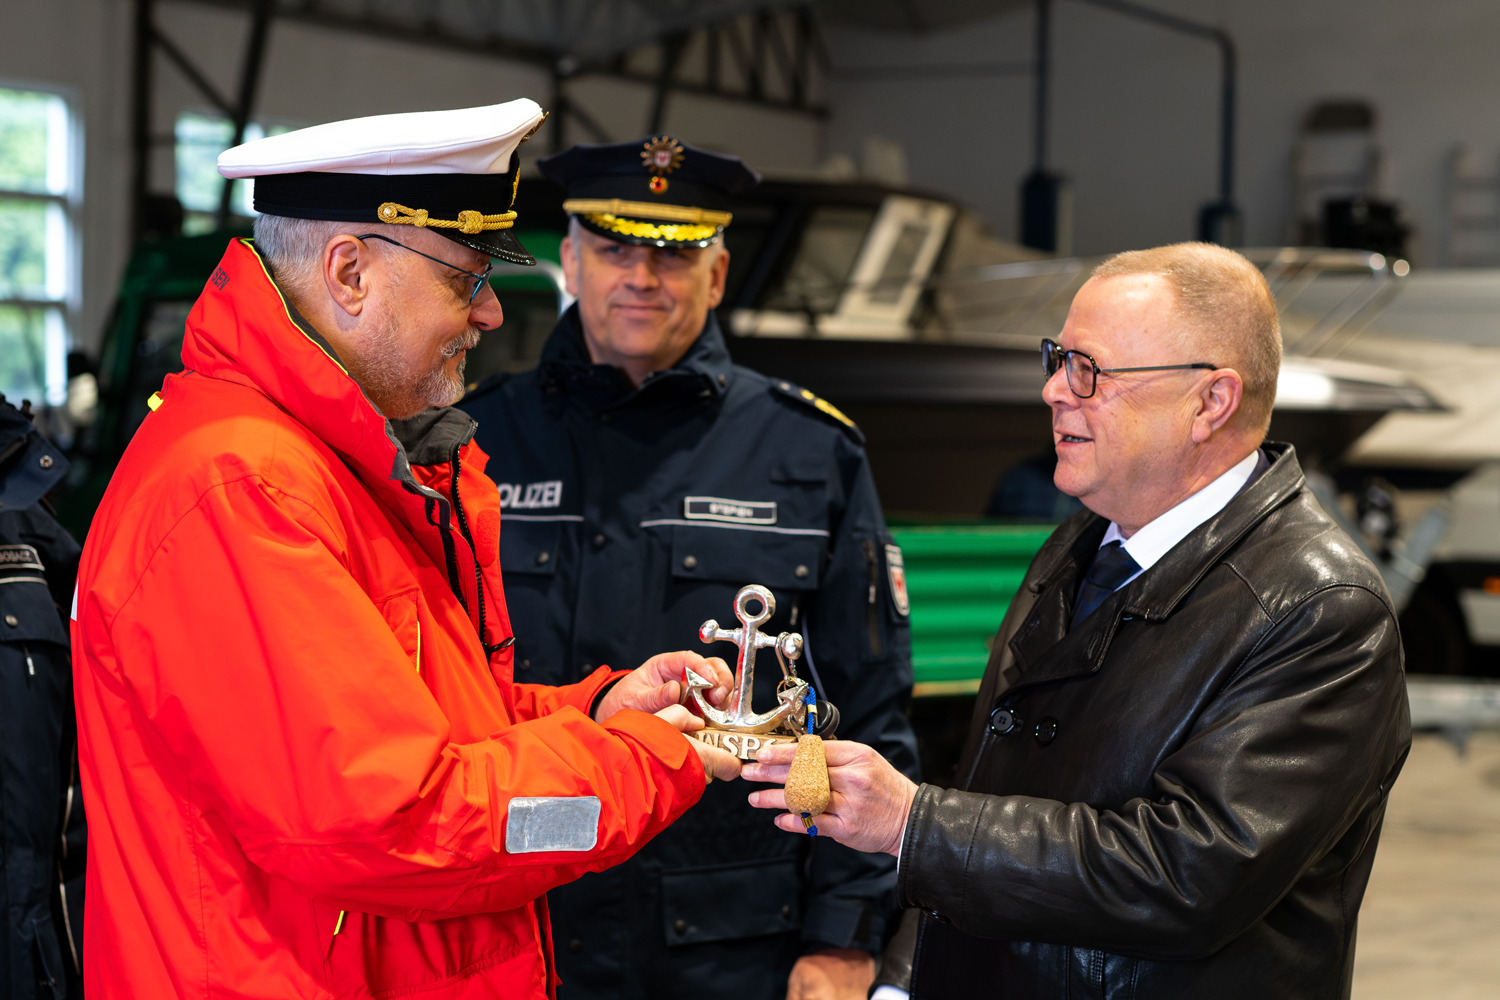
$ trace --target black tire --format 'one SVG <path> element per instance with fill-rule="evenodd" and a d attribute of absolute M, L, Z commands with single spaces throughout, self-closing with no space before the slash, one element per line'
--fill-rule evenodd
<path fill-rule="evenodd" d="M 1419 588 L 1413 595 L 1399 621 L 1407 672 L 1455 676 L 1469 673 L 1472 653 L 1461 612 L 1452 601 L 1426 588 Z"/>

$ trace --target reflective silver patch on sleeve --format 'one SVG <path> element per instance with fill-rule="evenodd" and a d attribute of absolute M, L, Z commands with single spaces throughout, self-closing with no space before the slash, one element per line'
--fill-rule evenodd
<path fill-rule="evenodd" d="M 601 804 L 597 796 L 572 797 L 519 797 L 510 800 L 506 825 L 505 844 L 507 853 L 514 854 L 559 851 L 591 851 L 597 843 Z"/>

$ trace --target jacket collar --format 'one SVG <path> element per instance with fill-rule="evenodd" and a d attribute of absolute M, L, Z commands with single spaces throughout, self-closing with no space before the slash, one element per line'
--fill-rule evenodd
<path fill-rule="evenodd" d="M 1120 621 L 1137 618 L 1156 622 L 1167 618 L 1211 569 L 1226 557 L 1255 526 L 1302 491 L 1306 481 L 1291 445 L 1267 442 L 1261 446 L 1271 458 L 1270 468 L 1213 517 L 1196 528 L 1146 572 L 1114 594 L 1076 628 L 1067 629 L 1077 583 L 1107 529 L 1108 520 L 1085 510 L 1063 525 L 1038 555 L 1039 570 L 1028 589 L 1040 596 L 1010 642 L 1024 684 L 1095 672 L 1101 667 Z"/>
<path fill-rule="evenodd" d="M 468 445 L 476 425 L 467 415 L 451 408 L 438 408 L 406 421 L 388 422 L 347 372 L 328 343 L 288 304 L 250 240 L 235 239 L 189 314 L 181 352 L 188 372 L 243 385 L 263 394 L 337 454 L 384 506 L 402 520 L 435 564 L 447 566 L 450 582 L 460 599 L 474 554 L 464 545 L 455 546 L 452 533 L 455 524 L 451 499 L 414 475 L 407 451 L 434 465 L 451 462 L 454 448 Z M 483 472 L 484 454 L 471 446 L 463 463 Z M 477 503 L 493 502 L 498 510 L 498 497 L 478 497 Z M 170 406 L 170 378 L 162 394 Z"/>
<path fill-rule="evenodd" d="M 428 452 L 420 438 L 405 443 L 397 437 L 397 428 L 380 413 L 338 359 L 332 347 L 286 300 L 250 239 L 231 240 L 214 281 L 210 281 L 191 312 L 185 332 L 182 355 L 185 367 L 202 375 L 242 384 L 261 392 L 331 448 L 363 478 L 373 483 L 394 480 L 428 499 L 445 499 L 420 484 L 411 473 L 407 447 Z M 397 422 L 399 427 L 421 433 L 439 428 L 450 438 L 456 422 L 443 407 L 444 419 Z"/>
<path fill-rule="evenodd" d="M 605 409 L 688 395 L 703 395 L 706 389 L 710 398 L 725 394 L 733 380 L 733 365 L 715 313 L 709 310 L 701 333 L 681 359 L 671 368 L 651 374 L 640 387 L 634 389 L 618 370 L 608 365 L 594 363 L 585 344 L 577 303 L 562 315 L 544 347 L 538 366 L 538 375 L 543 385 L 551 391 L 567 393 L 595 409 Z"/>

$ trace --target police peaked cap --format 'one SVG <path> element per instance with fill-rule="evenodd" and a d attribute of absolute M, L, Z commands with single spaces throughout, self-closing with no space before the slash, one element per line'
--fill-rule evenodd
<path fill-rule="evenodd" d="M 748 191 L 759 183 L 761 177 L 738 158 L 697 149 L 666 134 L 632 142 L 577 146 L 536 163 L 542 175 L 566 190 L 564 209 L 594 233 L 622 243 L 666 247 L 706 247 L 716 243 L 731 220 L 731 196 Z"/>
<path fill-rule="evenodd" d="M 218 158 L 219 173 L 228 178 L 253 177 L 255 211 L 285 217 L 357 223 L 403 225 L 426 228 L 467 247 L 511 263 L 531 265 L 536 262 L 511 231 L 517 217 L 513 208 L 519 177 L 518 147 L 534 133 L 546 116 L 533 101 L 522 99 L 488 107 L 378 116 L 327 124 L 257 140 L 228 150 Z"/>

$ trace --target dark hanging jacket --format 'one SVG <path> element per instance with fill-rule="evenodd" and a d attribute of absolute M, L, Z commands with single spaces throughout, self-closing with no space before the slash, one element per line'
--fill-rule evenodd
<path fill-rule="evenodd" d="M 801 671 L 842 713 L 838 736 L 873 745 L 915 778 L 916 743 L 904 714 L 912 682 L 904 585 L 857 429 L 833 407 L 800 388 L 733 364 L 714 314 L 681 362 L 633 389 L 617 370 L 590 362 L 575 307 L 560 318 L 535 371 L 487 380 L 460 405 L 479 422 L 475 440 L 487 453 L 502 501 L 501 566 L 516 636 L 517 679 L 568 684 L 602 664 L 632 668 L 658 652 L 687 648 L 734 662 L 734 646 L 698 642 L 698 627 L 710 617 L 732 628 L 734 594 L 747 583 L 770 587 L 778 606 L 762 632 L 802 631 L 810 652 Z M 564 999 L 715 995 L 782 1000 L 791 966 L 803 953 L 826 946 L 879 949 L 895 916 L 893 858 L 856 853 L 828 839 L 783 833 L 747 802 L 744 782 L 715 782 L 697 805 L 628 863 L 549 892 Z M 765 651 L 756 674 L 755 708 L 770 708 L 781 672 Z"/>
<path fill-rule="evenodd" d="M 0 977 L 5 997 L 15 999 L 81 997 L 80 966 L 86 838 L 82 801 L 77 782 L 77 746 L 67 620 L 81 548 L 54 519 L 43 498 L 64 476 L 69 466 L 60 453 L 33 428 L 31 421 L 0 397 L 0 848 L 4 878 L 0 891 L 7 934 L 0 956 Z"/>
<path fill-rule="evenodd" d="M 1076 626 L 1069 628 L 1077 587 L 1107 528 L 1108 521 L 1085 510 L 1063 524 L 1038 553 L 995 641 L 954 789 L 921 785 L 904 834 L 899 880 L 901 901 L 924 915 L 904 922 L 881 979 L 910 988 L 918 1000 L 975 996 L 1132 998 L 1346 998 L 1350 991 L 1358 910 L 1369 878 L 1388 795 L 1409 749 L 1410 729 L 1396 616 L 1378 572 L 1314 501 L 1290 446 L 1266 444 L 1272 465 L 1259 479 Z M 894 960 L 914 948 L 914 970 Z"/>

